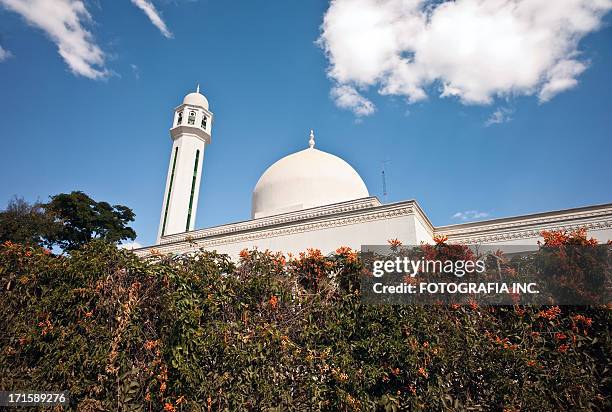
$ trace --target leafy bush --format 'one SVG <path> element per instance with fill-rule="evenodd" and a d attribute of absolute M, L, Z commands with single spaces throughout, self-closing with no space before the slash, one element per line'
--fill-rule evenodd
<path fill-rule="evenodd" d="M 475 304 L 462 306 L 373 306 L 360 303 L 359 276 L 363 268 L 356 252 L 344 247 L 328 257 L 313 249 L 294 257 L 254 250 L 242 251 L 239 262 L 233 263 L 227 256 L 204 251 L 194 256 L 154 256 L 144 259 L 100 241 L 94 241 L 66 256 L 56 256 L 44 249 L 5 242 L 0 248 L 0 390 L 70 390 L 73 409 L 82 411 L 117 410 L 215 411 L 220 410 L 452 410 L 469 408 L 489 410 L 610 410 L 610 311 L 604 307 L 479 307 Z"/>

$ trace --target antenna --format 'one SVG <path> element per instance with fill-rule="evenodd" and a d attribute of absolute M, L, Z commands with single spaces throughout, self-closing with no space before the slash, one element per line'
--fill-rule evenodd
<path fill-rule="evenodd" d="M 383 161 L 382 164 L 382 178 L 383 198 L 383 203 L 386 203 L 387 201 L 387 189 L 386 180 L 385 169 L 385 165 L 387 162 L 388 161 Z"/>

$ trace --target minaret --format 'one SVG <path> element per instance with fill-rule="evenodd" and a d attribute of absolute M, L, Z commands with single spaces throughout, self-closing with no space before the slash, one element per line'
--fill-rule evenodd
<path fill-rule="evenodd" d="M 185 96 L 183 103 L 174 110 L 174 118 L 170 134 L 173 142 L 162 207 L 158 236 L 158 245 L 163 236 L 194 230 L 205 147 L 211 143 L 211 135 L 213 115 L 209 110 L 208 100 L 199 91 L 199 84 L 196 91 Z"/>

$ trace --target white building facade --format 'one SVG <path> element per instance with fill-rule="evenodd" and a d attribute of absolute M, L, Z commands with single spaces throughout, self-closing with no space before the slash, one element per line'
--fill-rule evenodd
<path fill-rule="evenodd" d="M 212 116 L 206 98 L 198 92 L 187 94 L 182 104 L 175 109 L 173 126 L 170 130 L 173 143 L 160 221 L 158 241 L 156 245 L 139 249 L 134 252 L 142 256 L 152 253 L 190 253 L 200 249 L 213 250 L 236 257 L 244 248 L 297 253 L 313 247 L 327 254 L 344 245 L 358 250 L 363 245 L 385 245 L 389 239 L 398 239 L 404 244 L 432 243 L 434 236 L 447 236 L 450 242 L 470 244 L 533 245 L 540 239 L 542 230 L 573 230 L 585 227 L 590 235 L 602 242 L 612 239 L 612 203 L 476 222 L 435 227 L 414 199 L 385 205 L 369 194 L 365 184 L 357 172 L 341 158 L 315 148 L 314 134 L 311 130 L 308 148 L 283 158 L 266 169 L 253 190 L 251 219 L 205 229 L 194 230 L 194 226 L 205 147 L 211 143 Z"/>

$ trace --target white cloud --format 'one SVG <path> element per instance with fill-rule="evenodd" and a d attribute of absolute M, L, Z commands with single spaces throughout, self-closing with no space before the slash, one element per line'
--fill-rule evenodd
<path fill-rule="evenodd" d="M 463 221 L 474 220 L 488 217 L 490 215 L 487 213 L 474 210 L 468 210 L 470 211 L 459 212 L 455 213 L 452 217 L 454 219 L 458 219 Z"/>
<path fill-rule="evenodd" d="M 163 35 L 167 38 L 173 37 L 172 33 L 168 29 L 160 14 L 151 1 L 147 0 L 131 0 L 133 4 L 142 10 L 150 20 L 153 25 L 158 28 Z"/>
<path fill-rule="evenodd" d="M 44 31 L 57 46 L 59 53 L 74 74 L 94 79 L 106 78 L 110 74 L 104 67 L 104 53 L 95 42 L 91 33 L 83 26 L 91 21 L 91 16 L 87 10 L 83 1 L 77 0 L 0 0 L 0 4 L 10 10 L 19 14 L 31 25 Z"/>
<path fill-rule="evenodd" d="M 537 95 L 543 103 L 564 90 L 577 86 L 577 77 L 587 68 L 587 62 L 581 61 L 577 47 L 581 38 L 600 27 L 602 18 L 612 7 L 612 0 L 461 0 L 440 2 L 427 0 L 332 0 L 323 21 L 319 43 L 324 49 L 330 64 L 328 74 L 336 84 L 334 88 L 352 87 L 351 101 L 367 100 L 357 92 L 355 87 L 365 91 L 369 86 L 377 87 L 379 93 L 405 96 L 410 103 L 426 99 L 433 86 L 440 85 L 440 97 L 455 97 L 465 104 L 491 104 L 495 98 L 522 95 Z M 374 113 L 374 105 L 364 112 L 359 104 L 351 105 L 336 98 L 338 106 L 358 111 L 363 115 Z"/>
<path fill-rule="evenodd" d="M 512 120 L 511 116 L 513 112 L 511 109 L 502 107 L 497 108 L 485 122 L 485 126 L 490 126 L 494 124 L 506 123 Z"/>
<path fill-rule="evenodd" d="M 375 111 L 375 107 L 373 103 L 358 93 L 354 87 L 346 85 L 343 85 L 332 88 L 331 95 L 337 105 L 342 108 L 350 109 L 358 116 L 366 116 L 371 114 Z"/>
<path fill-rule="evenodd" d="M 557 94 L 563 91 L 571 88 L 577 86 L 577 81 L 576 77 L 582 73 L 586 68 L 586 64 L 575 60 L 562 60 L 555 65 L 546 76 L 546 80 L 538 95 L 541 102 L 545 102 L 549 100 Z"/>
<path fill-rule="evenodd" d="M 131 242 L 127 243 L 124 243 L 117 246 L 121 249 L 126 249 L 131 250 L 141 248 L 143 247 L 140 243 L 136 242 Z"/>
<path fill-rule="evenodd" d="M 13 54 L 9 51 L 5 49 L 0 45 L 0 62 L 1 62 L 11 57 L 12 55 Z"/>

